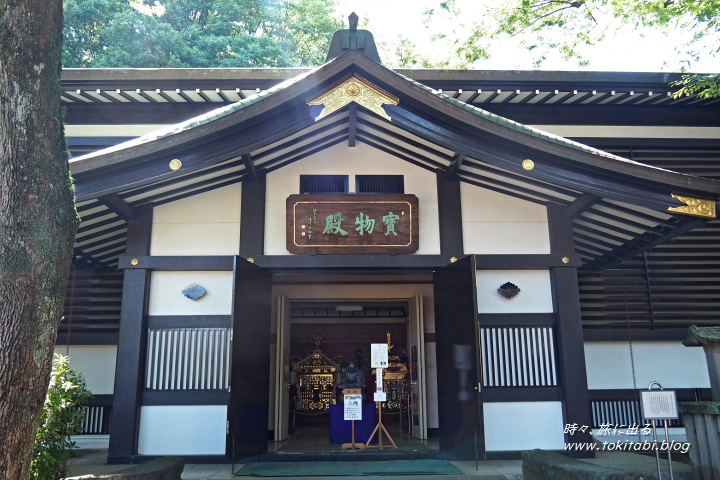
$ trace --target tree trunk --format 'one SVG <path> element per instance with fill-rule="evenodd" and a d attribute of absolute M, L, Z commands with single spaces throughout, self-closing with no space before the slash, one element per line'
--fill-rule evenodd
<path fill-rule="evenodd" d="M 77 222 L 69 173 L 60 102 L 60 60 L 63 12 L 61 0 L 0 0 L 0 479 L 9 480 L 29 478 L 35 432 L 48 385 L 52 351 L 61 317 Z"/>

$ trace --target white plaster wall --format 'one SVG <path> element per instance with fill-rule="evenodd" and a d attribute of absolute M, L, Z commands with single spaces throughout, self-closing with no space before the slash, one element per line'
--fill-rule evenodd
<path fill-rule="evenodd" d="M 221 455 L 225 453 L 226 435 L 227 406 L 223 405 L 211 406 L 141 406 L 138 453 L 142 455 Z"/>
<path fill-rule="evenodd" d="M 632 341 L 636 378 L 636 388 L 646 389 L 650 382 L 658 381 L 666 388 L 711 388 L 703 348 L 684 347 L 681 342 L 648 342 Z M 629 342 L 584 342 L 588 385 L 589 389 L 633 389 L 632 368 Z"/>
<path fill-rule="evenodd" d="M 273 299 L 278 295 L 284 295 L 287 299 L 310 300 L 314 299 L 323 300 L 331 299 L 336 300 L 369 299 L 408 299 L 417 295 L 423 295 L 424 327 L 425 333 L 435 333 L 435 325 L 433 291 L 432 284 L 423 283 L 391 284 L 357 284 L 345 285 L 341 284 L 333 285 L 308 283 L 304 285 L 274 285 L 273 290 Z M 435 343 L 425 343 L 425 360 L 426 370 L 428 428 L 438 428 L 437 381 L 438 374 L 435 353 Z M 274 379 L 271 383 L 269 430 L 274 428 Z M 276 302 L 272 301 L 273 319 L 276 319 Z M 271 372 L 274 371 L 275 357 L 271 354 Z M 272 345 L 273 353 L 276 345 Z"/>
<path fill-rule="evenodd" d="M 476 274 L 478 313 L 548 313 L 553 312 L 552 293 L 549 271 L 545 270 L 477 270 Z M 518 286 L 521 290 L 519 294 L 513 298 L 509 299 L 504 298 L 497 292 L 498 288 L 506 282 L 510 282 Z"/>
<path fill-rule="evenodd" d="M 564 449 L 564 429 L 561 402 L 490 402 L 483 405 L 486 451 L 514 451 L 535 449 L 560 450 Z"/>
<path fill-rule="evenodd" d="M 151 273 L 149 308 L 149 315 L 230 315 L 232 300 L 232 272 L 201 271 L 185 272 L 155 271 Z M 195 301 L 186 298 L 181 293 L 184 288 L 193 283 L 202 286 L 207 292 L 203 297 Z"/>
<path fill-rule="evenodd" d="M 66 355 L 70 356 L 69 367 L 73 370 L 84 375 L 88 389 L 95 395 L 113 394 L 116 363 L 117 349 L 117 345 L 71 345 L 68 354 L 66 346 L 56 345 L 55 352 L 61 355 Z"/>
<path fill-rule="evenodd" d="M 460 186 L 462 207 L 463 245 L 466 254 L 546 254 L 550 252 L 548 223 L 546 207 L 478 187 L 462 182 Z"/>
<path fill-rule="evenodd" d="M 301 174 L 349 175 L 349 191 L 354 194 L 355 174 L 404 175 L 405 193 L 417 195 L 419 202 L 419 248 L 416 254 L 440 254 L 437 201 L 436 178 L 433 173 L 413 165 L 403 160 L 360 143 L 355 148 L 348 148 L 344 142 L 270 173 L 267 177 L 266 200 L 265 255 L 288 255 L 285 236 L 286 214 L 286 200 L 289 195 L 299 193 L 299 178 Z"/>
<path fill-rule="evenodd" d="M 154 208 L 150 254 L 154 256 L 235 255 L 239 253 L 241 184 L 235 184 L 165 204 Z"/>

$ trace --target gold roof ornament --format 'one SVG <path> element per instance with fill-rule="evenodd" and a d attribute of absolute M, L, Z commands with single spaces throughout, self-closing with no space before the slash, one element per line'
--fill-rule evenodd
<path fill-rule="evenodd" d="M 380 116 L 390 121 L 392 120 L 382 107 L 383 104 L 398 105 L 399 99 L 389 94 L 358 76 L 354 76 L 308 103 L 308 105 L 325 105 L 320 114 L 315 120 L 317 121 L 328 116 L 336 111 L 353 102 L 357 103 Z"/>
<path fill-rule="evenodd" d="M 671 196 L 686 204 L 685 206 L 675 207 L 669 207 L 667 211 L 683 214 L 708 218 L 716 218 L 716 201 L 713 200 L 699 199 L 671 194 Z"/>

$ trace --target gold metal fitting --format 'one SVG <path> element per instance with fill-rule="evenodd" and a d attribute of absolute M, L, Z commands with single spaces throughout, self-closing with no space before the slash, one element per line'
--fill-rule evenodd
<path fill-rule="evenodd" d="M 566 257 L 562 257 L 561 261 L 563 262 L 561 263 L 568 264 L 570 261 L 569 257 L 565 256 Z"/>
<path fill-rule="evenodd" d="M 169 166 L 170 170 L 175 171 L 179 171 L 182 167 L 182 162 L 178 159 L 174 159 L 170 161 Z"/>
<path fill-rule="evenodd" d="M 247 261 L 251 263 L 254 263 L 254 259 L 252 257 L 248 257 L 250 258 L 247 258 Z"/>
<path fill-rule="evenodd" d="M 450 262 L 453 263 L 457 262 L 458 259 L 457 258 L 453 256 L 452 258 L 451 256 Z"/>
<path fill-rule="evenodd" d="M 136 258 L 134 258 L 130 261 L 131 265 L 135 266 L 139 264 L 139 260 Z"/>
<path fill-rule="evenodd" d="M 530 171 L 534 169 L 534 163 L 533 161 L 529 159 L 526 159 L 522 161 L 522 168 L 527 171 Z"/>

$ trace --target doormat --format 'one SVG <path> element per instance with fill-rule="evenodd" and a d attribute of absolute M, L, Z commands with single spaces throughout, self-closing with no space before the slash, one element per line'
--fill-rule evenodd
<path fill-rule="evenodd" d="M 446 460 L 426 459 L 417 459 L 415 460 L 364 461 L 298 462 L 275 462 L 253 463 L 247 464 L 234 475 L 239 476 L 272 477 L 301 477 L 340 476 L 381 476 L 404 475 L 458 475 L 463 473 Z"/>
<path fill-rule="evenodd" d="M 329 452 L 352 452 L 351 449 L 342 450 L 341 445 L 323 444 L 325 445 L 308 445 L 284 446 L 277 450 L 278 453 Z M 391 453 L 400 451 L 404 452 L 423 451 L 427 451 L 432 450 L 427 445 L 420 443 L 413 443 L 409 444 L 398 444 L 398 448 L 385 448 L 382 450 L 375 448 L 366 451 L 374 453 Z"/>

